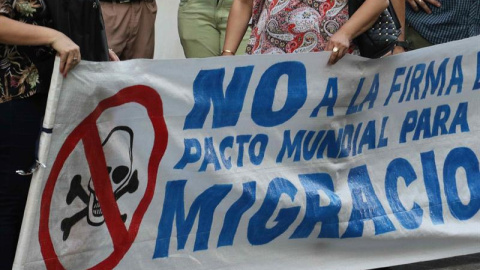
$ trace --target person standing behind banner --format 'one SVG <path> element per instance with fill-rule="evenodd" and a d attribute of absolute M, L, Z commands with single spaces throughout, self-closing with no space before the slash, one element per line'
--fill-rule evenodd
<path fill-rule="evenodd" d="M 155 23 L 157 10 L 157 6 L 155 0 L 100 0 L 103 17 L 105 24 L 106 33 L 109 47 L 117 54 L 120 60 L 124 60 L 140 58 L 145 58 L 152 59 L 154 55 L 155 39 Z"/>
<path fill-rule="evenodd" d="M 252 15 L 253 26 L 251 38 L 247 47 L 247 54 L 277 54 L 307 52 L 332 51 L 328 64 L 334 64 L 347 53 L 358 54 L 358 49 L 351 41 L 356 37 L 370 28 L 389 4 L 388 0 L 366 0 L 350 19 L 348 15 L 348 0 L 327 1 L 323 2 L 295 0 L 276 1 L 256 0 L 234 0 L 228 21 L 227 30 L 223 55 L 231 55 L 230 51 L 235 51 Z"/>
<path fill-rule="evenodd" d="M 64 34 L 51 28 L 51 19 L 42 0 L 0 0 L 0 134 L 0 269 L 11 269 L 15 253 L 31 178 L 31 168 L 36 164 L 35 157 L 36 144 L 41 127 L 41 123 L 46 105 L 46 99 L 52 73 L 55 54 L 60 55 L 60 72 L 65 76 L 81 59 L 79 47 Z"/>
<path fill-rule="evenodd" d="M 406 38 L 412 49 L 416 49 L 470 37 L 480 35 L 480 0 L 444 0 L 440 1 L 432 0 L 406 0 L 407 4 L 406 13 L 407 28 L 406 33 Z"/>
<path fill-rule="evenodd" d="M 80 48 L 83 60 L 94 61 L 117 61 L 119 60 L 113 51 L 108 49 L 106 33 L 99 0 L 44 0 L 53 23 L 53 28 L 63 33 L 72 39 Z"/>
<path fill-rule="evenodd" d="M 228 16 L 233 0 L 181 0 L 178 12 L 178 29 L 181 42 L 186 58 L 200 58 L 218 56 L 222 54 L 223 46 L 227 24 Z M 245 33 L 239 46 L 238 53 L 243 54 L 247 45 L 249 33 Z"/>

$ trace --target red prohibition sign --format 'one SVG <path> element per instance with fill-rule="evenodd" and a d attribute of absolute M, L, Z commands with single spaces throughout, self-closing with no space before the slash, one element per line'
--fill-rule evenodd
<path fill-rule="evenodd" d="M 50 173 L 41 199 L 39 229 L 39 241 L 42 253 L 47 269 L 66 269 L 61 263 L 55 251 L 49 228 L 49 221 L 52 195 L 60 172 L 65 162 L 80 141 L 83 142 L 85 154 L 96 193 L 110 235 L 113 243 L 113 251 L 107 258 L 90 269 L 112 269 L 119 263 L 131 246 L 138 232 L 142 220 L 147 209 L 153 198 L 159 164 L 164 154 L 167 145 L 168 133 L 163 115 L 162 99 L 153 88 L 141 85 L 137 85 L 123 89 L 113 96 L 100 102 L 94 111 L 79 124 L 66 139 L 57 156 Z M 128 230 L 122 220 L 118 206 L 114 196 L 112 186 L 107 170 L 107 165 L 96 122 L 103 112 L 107 109 L 122 105 L 127 103 L 137 103 L 145 107 L 152 124 L 155 136 L 152 150 L 148 165 L 148 179 L 145 193 L 138 206 L 134 212 Z"/>

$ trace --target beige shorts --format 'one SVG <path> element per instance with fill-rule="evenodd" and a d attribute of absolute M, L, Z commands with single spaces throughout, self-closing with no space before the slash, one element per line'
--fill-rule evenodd
<path fill-rule="evenodd" d="M 154 50 L 155 32 L 154 28 L 157 10 L 156 1 L 139 1 L 126 3 L 106 2 L 101 2 L 102 13 L 105 24 L 107 38 L 109 47 L 118 55 L 121 60 L 125 60 L 137 58 L 153 58 Z"/>

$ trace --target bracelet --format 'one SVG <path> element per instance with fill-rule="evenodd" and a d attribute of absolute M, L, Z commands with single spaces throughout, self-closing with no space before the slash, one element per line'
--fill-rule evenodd
<path fill-rule="evenodd" d="M 222 54 L 227 53 L 231 53 L 229 54 L 235 55 L 235 52 L 232 51 L 227 49 L 224 49 L 222 52 Z"/>

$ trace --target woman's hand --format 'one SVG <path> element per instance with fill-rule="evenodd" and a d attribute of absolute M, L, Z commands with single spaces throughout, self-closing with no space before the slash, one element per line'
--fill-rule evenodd
<path fill-rule="evenodd" d="M 384 54 L 386 55 L 381 56 L 381 58 L 394 55 L 406 52 L 404 48 L 400 46 L 395 46 L 393 50 L 388 52 L 388 53 Z"/>
<path fill-rule="evenodd" d="M 401 46 L 395 46 L 393 50 L 392 55 L 394 55 L 398 54 L 403 53 L 405 52 L 405 48 L 404 48 Z"/>
<path fill-rule="evenodd" d="M 441 5 L 439 1 L 435 0 L 406 0 L 410 5 L 414 11 L 418 12 L 420 6 L 427 14 L 431 14 L 432 12 L 431 10 L 426 3 L 426 2 L 431 4 L 437 7 L 440 7 Z"/>
<path fill-rule="evenodd" d="M 60 57 L 60 72 L 65 78 L 68 72 L 74 67 L 78 64 L 81 59 L 80 49 L 78 45 L 75 44 L 72 40 L 62 33 L 58 32 L 57 33 L 53 41 L 50 45 L 55 49 Z"/>
<path fill-rule="evenodd" d="M 112 49 L 108 49 L 109 59 L 109 61 L 120 61 L 120 60 L 118 56 Z"/>
<path fill-rule="evenodd" d="M 340 29 L 332 36 L 327 44 L 326 51 L 332 51 L 328 64 L 334 64 L 347 53 L 352 40 L 361 34 L 370 29 L 380 15 L 389 5 L 389 0 L 365 0 L 361 6 L 358 9 Z"/>
<path fill-rule="evenodd" d="M 349 36 L 340 29 L 340 30 L 335 33 L 330 39 L 328 42 L 325 50 L 328 51 L 332 51 L 331 55 L 328 62 L 329 66 L 334 64 L 339 60 L 347 53 L 350 46 L 351 40 Z"/>

